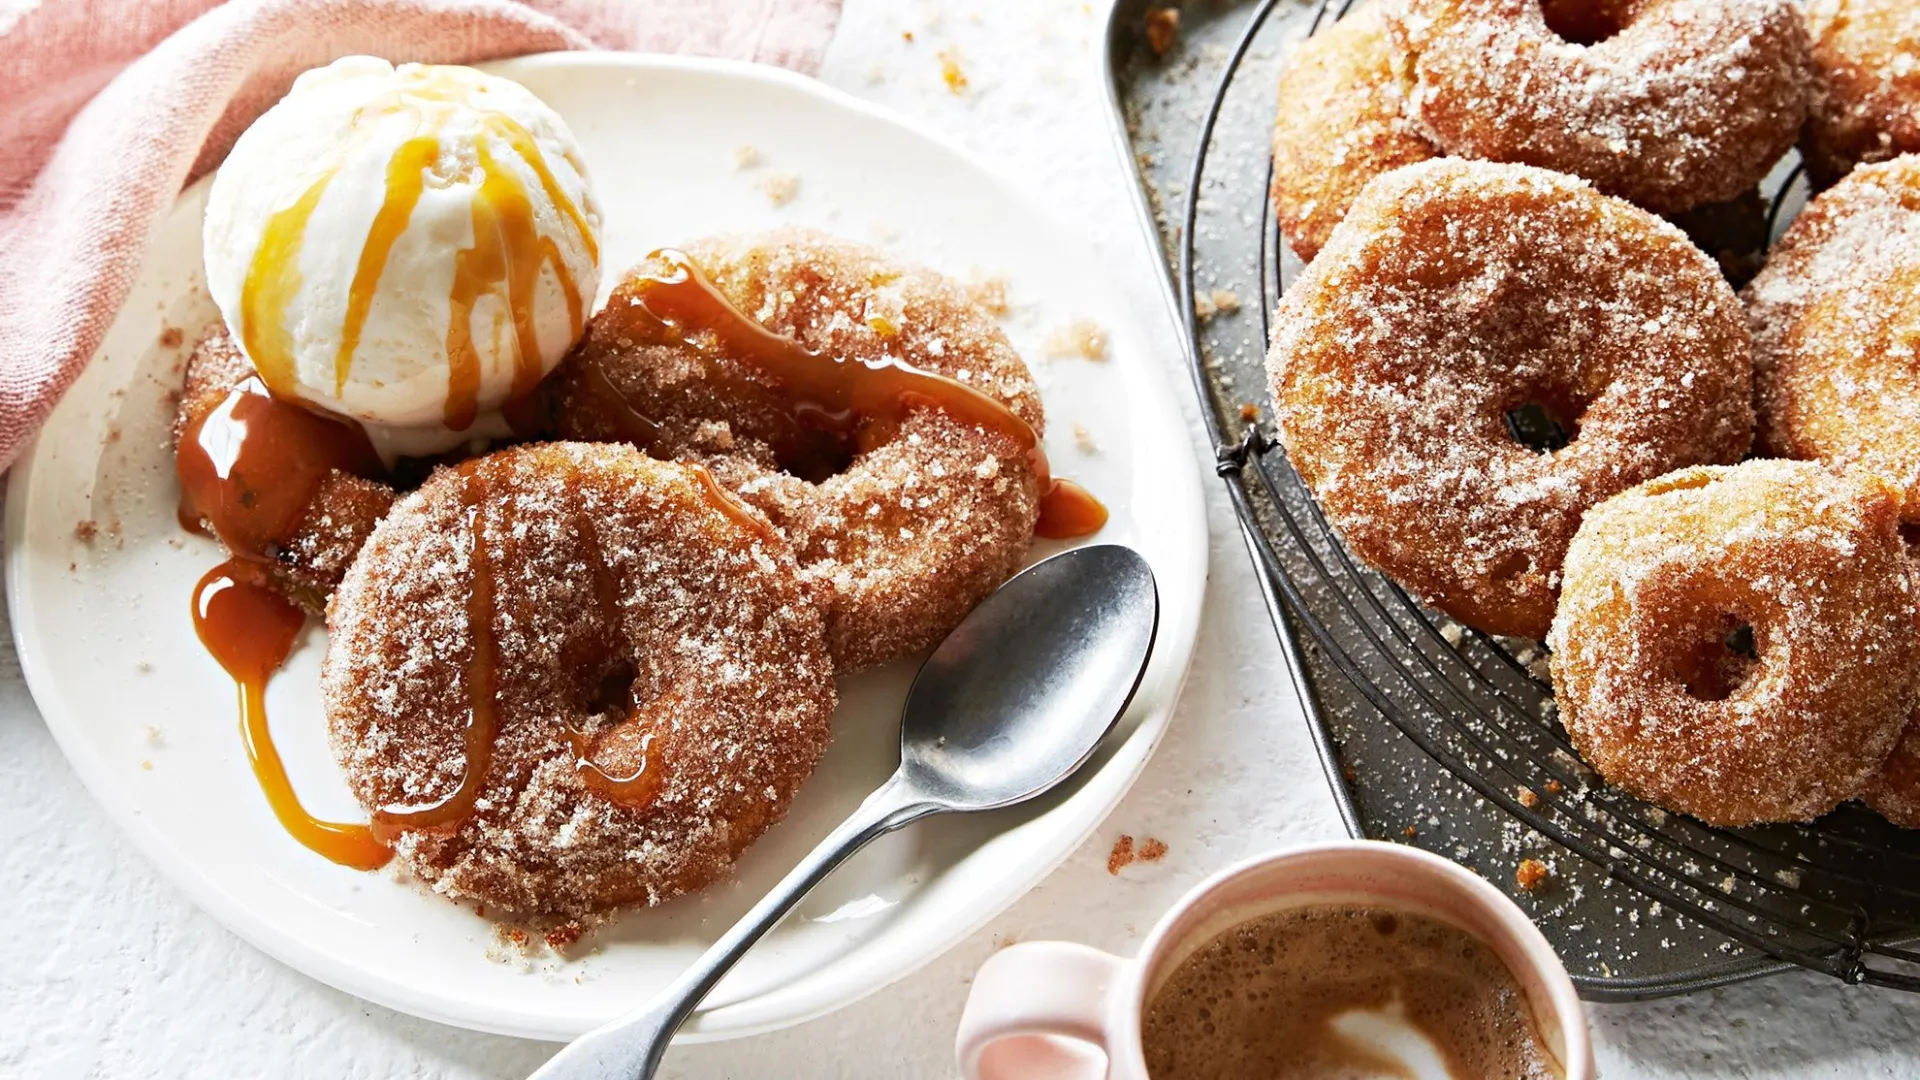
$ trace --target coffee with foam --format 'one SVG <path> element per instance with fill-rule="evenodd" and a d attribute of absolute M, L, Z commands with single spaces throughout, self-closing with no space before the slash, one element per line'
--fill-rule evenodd
<path fill-rule="evenodd" d="M 1563 1071 L 1547 1048 L 1520 985 L 1492 948 L 1470 933 L 1429 916 L 1369 906 L 1317 905 L 1283 911 L 1242 922 L 1199 948 L 1168 976 L 1151 999 L 1141 1036 L 1152 1080 L 1282 1080 L 1290 1078 L 1432 1080 L 1557 1080 Z"/>

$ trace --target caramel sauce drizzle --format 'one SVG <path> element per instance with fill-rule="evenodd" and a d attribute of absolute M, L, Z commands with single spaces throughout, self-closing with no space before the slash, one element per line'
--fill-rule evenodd
<path fill-rule="evenodd" d="M 464 430 L 477 417 L 482 363 L 471 336 L 473 310 L 482 298 L 492 296 L 505 304 L 510 314 L 516 347 L 512 398 L 529 393 L 543 375 L 534 311 L 541 268 L 551 268 L 567 301 L 571 338 L 577 338 L 584 324 L 583 302 L 555 242 L 539 232 L 532 204 L 523 185 L 512 173 L 500 168 L 483 140 L 475 145 L 482 178 L 477 197 L 472 202 L 474 245 L 456 253 L 454 281 L 449 298 L 451 317 L 448 332 L 449 392 L 444 421 L 453 430 Z"/>
<path fill-rule="evenodd" d="M 481 299 L 491 297 L 503 305 L 512 324 L 515 347 L 513 397 L 529 392 L 542 374 L 534 314 L 541 271 L 549 268 L 567 304 L 571 336 L 577 338 L 584 324 L 584 302 L 554 240 L 540 232 L 525 183 L 493 157 L 488 137 L 505 145 L 539 184 L 547 200 L 573 225 L 594 262 L 600 254 L 584 213 L 565 194 L 532 134 L 512 117 L 472 103 L 462 79 L 442 69 L 416 71 L 407 85 L 362 108 L 353 120 L 356 134 L 373 130 L 365 121 L 403 113 L 412 115 L 416 130 L 388 159 L 384 199 L 361 250 L 349 292 L 341 343 L 334 364 L 336 395 L 343 393 L 377 289 L 395 242 L 404 231 L 439 158 L 441 133 L 454 106 L 469 105 L 482 110 L 479 122 L 483 136 L 475 144 L 480 185 L 472 204 L 474 246 L 456 253 L 447 341 L 449 380 L 444 419 L 449 429 L 465 430 L 476 418 L 483 363 L 472 339 L 472 316 Z M 246 352 L 270 389 L 287 400 L 298 400 L 292 342 L 285 313 L 302 286 L 299 262 L 313 213 L 335 174 L 331 169 L 314 181 L 295 203 L 269 217 L 242 288 L 240 337 Z"/>
<path fill-rule="evenodd" d="M 640 722 L 647 729 L 640 737 L 641 760 L 630 774 L 611 774 L 593 760 L 593 753 L 610 727 L 597 735 L 569 725 L 565 733 L 576 762 L 576 771 L 586 787 L 613 801 L 637 809 L 652 804 L 665 784 L 666 762 L 657 760 L 652 748 L 662 725 L 671 723 L 673 701 L 644 702 L 637 699 L 637 682 L 626 687 L 628 716 L 617 728 Z M 613 625 L 601 647 L 603 665 L 620 651 L 624 635 L 621 628 L 624 612 L 619 586 L 612 573 L 591 515 L 581 506 L 573 518 L 582 541 L 597 610 Z"/>
<path fill-rule="evenodd" d="M 336 172 L 327 170 L 292 205 L 270 215 L 243 281 L 240 336 L 244 351 L 266 383 L 290 400 L 296 400 L 292 340 L 285 321 L 285 311 L 303 284 L 299 263 L 309 220 Z"/>
<path fill-rule="evenodd" d="M 437 161 L 441 148 L 439 138 L 430 135 L 411 138 L 398 147 L 389 162 L 385 181 L 386 195 L 376 214 L 359 257 L 349 292 L 341 343 L 335 359 L 336 398 L 343 394 L 370 308 L 393 247 L 405 229 L 426 185 L 426 171 Z"/>
<path fill-rule="evenodd" d="M 702 489 L 710 505 L 738 525 L 757 535 L 764 541 L 771 542 L 782 538 L 768 521 L 754 513 L 735 494 L 724 487 L 705 466 L 696 464 L 686 466 Z"/>
<path fill-rule="evenodd" d="M 470 817 L 485 785 L 498 732 L 498 646 L 494 631 L 495 581 L 484 522 L 488 487 L 480 470 L 468 468 L 462 493 L 469 544 L 470 585 L 466 608 L 468 630 L 467 685 L 469 719 L 463 735 L 464 761 L 462 781 L 453 793 L 435 802 L 416 806 L 387 806 L 372 814 L 374 835 L 387 841 L 403 830 L 453 832 Z"/>
<path fill-rule="evenodd" d="M 301 844 L 336 863 L 363 870 L 377 869 L 388 861 L 392 853 L 367 825 L 329 822 L 316 818 L 301 805 L 270 737 L 265 699 L 266 687 L 287 656 L 305 621 L 305 614 L 274 589 L 261 565 L 235 558 L 211 569 L 195 586 L 192 603 L 196 632 L 207 649 L 236 682 L 243 740 L 256 778 L 280 824 Z"/>
<path fill-rule="evenodd" d="M 181 519 L 191 529 L 204 519 L 235 556 L 206 574 L 194 591 L 193 612 L 197 635 L 239 686 L 242 732 L 253 768 L 276 816 L 299 842 L 334 862 L 366 870 L 383 865 L 391 853 L 387 845 L 403 830 L 454 831 L 468 819 L 484 787 L 500 725 L 498 712 L 499 658 L 494 630 L 495 578 L 483 514 L 489 491 L 479 470 L 468 469 L 463 492 L 471 578 L 466 614 L 469 631 L 467 677 L 469 716 L 463 735 L 464 773 L 455 792 L 429 805 L 380 808 L 369 826 L 321 821 L 305 811 L 292 789 L 266 723 L 265 686 L 284 661 L 306 618 L 270 576 L 275 551 L 293 532 L 318 487 L 334 469 L 369 476 L 382 476 L 382 465 L 361 428 L 276 399 L 258 377 L 249 376 L 183 434 L 176 461 L 183 492 Z M 566 733 L 584 785 L 612 801 L 634 808 L 650 805 L 663 787 L 667 765 L 650 749 L 663 725 L 671 724 L 675 700 L 629 701 L 629 716 L 617 728 L 643 723 L 641 764 L 629 774 L 612 774 L 592 760 L 603 737 L 570 727 Z M 770 525 L 739 502 L 700 465 L 684 466 L 712 506 L 731 521 L 764 537 L 773 535 Z M 590 517 L 579 514 L 598 602 L 618 625 L 621 600 Z"/>
<path fill-rule="evenodd" d="M 382 476 L 386 470 L 360 426 L 322 415 L 273 396 L 261 378 L 251 375 L 233 388 L 219 405 L 199 418 L 181 434 L 175 465 L 182 490 L 181 520 L 191 530 L 204 520 L 217 538 L 239 558 L 266 562 L 291 535 L 320 487 L 335 470 L 366 477 Z"/>
<path fill-rule="evenodd" d="M 275 815 L 297 840 L 333 861 L 368 870 L 392 857 L 387 842 L 401 830 L 453 831 L 470 817 L 485 784 L 499 730 L 495 584 L 483 514 L 487 486 L 476 470 L 468 472 L 463 497 L 470 548 L 468 703 L 462 783 L 433 804 L 381 807 L 367 826 L 319 821 L 303 810 L 266 727 L 265 688 L 304 624 L 304 615 L 273 586 L 265 567 L 332 470 L 375 477 L 385 471 L 360 427 L 298 407 L 286 310 L 303 285 L 298 263 L 311 217 L 335 173 L 328 171 L 291 205 L 270 217 L 243 284 L 241 341 L 257 372 L 183 434 L 177 466 L 183 489 L 182 520 L 191 527 L 203 518 L 236 557 L 207 573 L 193 594 L 196 632 L 239 686 L 242 727 L 250 759 Z M 683 253 L 656 252 L 671 270 L 638 281 L 639 301 L 657 320 L 684 333 L 713 333 L 728 354 L 756 367 L 785 394 L 797 425 L 869 446 L 916 407 L 938 407 L 961 421 L 1004 433 L 1026 451 L 1043 493 L 1035 535 L 1061 538 L 1088 535 L 1105 525 L 1107 510 L 1080 486 L 1054 477 L 1035 430 L 998 400 L 957 381 L 895 361 L 872 365 L 833 360 L 762 327 L 732 305 Z M 539 232 L 526 185 L 497 162 L 483 139 L 475 146 L 481 181 L 473 206 L 474 245 L 457 253 L 450 296 L 448 427 L 462 431 L 476 417 L 482 365 L 471 338 L 471 317 L 482 298 L 498 299 L 511 321 L 516 352 L 513 396 L 529 393 L 542 375 L 533 309 L 541 272 L 550 267 L 566 300 L 573 336 L 584 327 L 583 301 L 554 241 Z M 439 158 L 438 121 L 418 104 L 461 101 L 455 81 L 428 75 L 369 112 L 414 111 L 418 128 L 389 159 L 385 198 L 357 260 L 335 372 L 337 394 L 343 391 L 381 277 Z M 659 796 L 668 768 L 650 749 L 675 702 L 629 702 L 627 725 L 644 722 L 640 764 L 631 774 L 613 775 L 591 760 L 603 734 L 566 730 L 584 785 L 623 806 L 644 806 Z M 482 128 L 512 149 L 597 262 L 599 251 L 584 216 L 564 194 L 529 131 L 505 114 L 487 113 Z M 689 467 L 713 506 L 739 525 L 766 536 L 771 530 L 699 465 Z M 590 519 L 580 517 L 601 609 L 620 619 L 619 595 Z M 658 443 L 660 428 L 607 382 L 622 407 L 625 436 L 645 450 Z"/>
<path fill-rule="evenodd" d="M 637 276 L 631 284 L 639 305 L 657 321 L 685 335 L 711 334 L 723 353 L 753 367 L 779 388 L 796 423 L 869 446 L 902 422 L 917 407 L 937 407 L 961 422 L 998 432 L 1013 440 L 1027 455 L 1043 493 L 1035 534 L 1050 539 L 1089 535 L 1105 525 L 1108 511 L 1088 492 L 1073 482 L 1053 479 L 1043 444 L 1034 428 L 999 400 L 964 383 L 896 360 L 874 363 L 836 359 L 808 349 L 793 338 L 769 331 L 733 305 L 684 252 L 665 248 L 650 255 L 648 262 L 665 263 L 666 271 Z"/>
<path fill-rule="evenodd" d="M 1064 478 L 1053 478 L 1041 501 L 1034 531 L 1036 536 L 1048 539 L 1072 539 L 1091 535 L 1103 528 L 1109 518 L 1109 511 L 1093 494 L 1075 482 Z"/>
<path fill-rule="evenodd" d="M 234 556 L 202 576 L 191 599 L 194 625 L 201 642 L 237 683 L 242 737 L 255 775 L 277 819 L 296 840 L 327 859 L 361 870 L 383 866 L 392 852 L 364 825 L 328 822 L 311 816 L 296 796 L 270 735 L 265 696 L 267 684 L 284 662 L 305 621 L 305 615 L 270 577 L 275 553 L 289 539 L 319 488 L 335 470 L 370 476 L 382 474 L 382 464 L 361 428 L 276 399 L 258 376 L 249 376 L 182 433 L 175 460 L 182 491 L 180 519 L 190 529 L 204 522 Z"/>

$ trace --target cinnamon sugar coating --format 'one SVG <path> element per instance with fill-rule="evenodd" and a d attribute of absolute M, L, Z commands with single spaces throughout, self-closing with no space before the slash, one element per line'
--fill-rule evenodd
<path fill-rule="evenodd" d="M 1861 798 L 1871 808 L 1890 822 L 1903 828 L 1920 829 L 1920 725 L 1916 725 L 1910 716 L 1907 727 L 1892 753 L 1869 781 Z"/>
<path fill-rule="evenodd" d="M 1904 492 L 1904 511 L 1911 519 L 1920 514 L 1920 155 L 1906 155 L 1884 163 L 1860 167 L 1809 204 L 1770 253 L 1768 263 L 1744 293 L 1754 334 L 1759 445 L 1770 455 L 1857 463 L 1887 478 Z"/>
<path fill-rule="evenodd" d="M 1540 638 L 1551 620 L 1562 556 L 1587 508 L 1629 487 L 1685 465 L 1737 461 L 1750 445 L 1750 344 L 1738 302 L 1714 265 L 1672 225 L 1569 176 L 1534 168 L 1446 159 L 1404 167 L 1371 183 L 1325 249 L 1281 301 L 1268 360 L 1278 430 L 1291 461 L 1351 549 L 1434 607 L 1487 632 Z M 1531 404 L 1557 419 L 1571 440 L 1550 453 L 1517 440 L 1507 414 Z"/>
<path fill-rule="evenodd" d="M 1333 25 L 1303 39 L 1281 73 L 1272 143 L 1273 166 L 1270 196 L 1278 223 L 1291 249 L 1303 262 L 1312 260 L 1369 180 L 1394 168 L 1436 156 L 1437 152 L 1416 129 L 1406 107 L 1413 86 L 1412 59 L 1393 39 L 1382 11 L 1389 0 L 1367 0 Z"/>
<path fill-rule="evenodd" d="M 457 792 L 465 774 L 476 636 L 467 605 L 478 578 L 471 557 L 477 528 L 493 593 L 489 626 L 497 679 L 491 759 L 473 812 L 450 827 L 403 831 L 395 851 L 438 892 L 518 914 L 576 915 L 668 899 L 726 875 L 741 851 L 779 819 L 825 749 L 835 697 L 821 616 L 802 584 L 789 546 L 746 509 L 727 510 L 687 466 L 655 461 L 628 446 L 555 443 L 517 448 L 437 471 L 420 489 L 402 498 L 370 538 L 332 600 L 321 683 L 334 750 L 358 799 L 369 811 L 432 804 Z M 568 729 L 586 733 L 592 765 L 610 776 L 653 773 L 660 783 L 650 798 L 611 797 L 590 786 Z M 486 492 L 475 504 L 472 473 Z"/>
<path fill-rule="evenodd" d="M 1601 190 L 1664 214 L 1731 199 L 1756 185 L 1795 140 L 1805 116 L 1810 63 L 1807 31 L 1792 0 L 1598 0 L 1547 5 L 1538 0 L 1408 0 L 1393 26 L 1413 58 L 1415 110 L 1428 137 L 1448 154 L 1546 167 L 1588 178 Z"/>
<path fill-rule="evenodd" d="M 1799 144 L 1815 186 L 1830 185 L 1859 163 L 1882 161 L 1903 153 L 1920 152 L 1920 7 L 1911 0 L 1810 0 L 1805 13 L 1811 37 L 1814 71 L 1808 121 Z"/>
<path fill-rule="evenodd" d="M 1920 685 L 1920 623 L 1893 490 L 1864 472 L 1837 473 L 1818 463 L 1758 460 L 1736 466 L 1684 469 L 1624 493 L 1590 510 L 1568 553 L 1560 605 L 1549 641 L 1560 715 L 1578 751 L 1609 781 L 1640 797 L 1719 826 L 1811 819 L 1862 793 L 1899 739 Z"/>
<path fill-rule="evenodd" d="M 552 420 L 565 438 L 598 441 L 625 438 L 620 413 L 634 409 L 661 425 L 650 453 L 705 464 L 722 483 L 766 514 L 793 545 L 803 580 L 822 589 L 829 646 L 839 671 L 852 672 L 930 648 L 1025 561 L 1038 511 L 1039 481 L 1023 447 L 1005 433 L 961 422 L 936 406 L 921 407 L 830 476 L 806 478 L 784 470 L 771 448 L 794 428 L 790 409 L 758 368 L 723 354 L 709 336 L 686 340 L 638 307 L 629 278 L 589 323 L 584 341 L 550 379 Z M 958 380 L 999 400 L 1039 433 L 1044 418 L 1032 376 L 991 316 L 970 300 L 962 286 L 928 270 L 898 264 L 881 251 L 793 228 L 754 236 L 708 238 L 683 249 L 738 309 L 769 330 L 848 363 L 901 362 Z"/>
<path fill-rule="evenodd" d="M 387 484 L 335 470 L 321 484 L 289 538 L 272 552 L 274 577 L 287 596 L 315 615 L 320 613 L 364 541 L 397 497 Z M 176 407 L 172 436 L 176 447 L 185 431 L 221 404 L 231 390 L 255 372 L 223 326 L 216 326 L 200 340 L 187 362 L 183 392 Z"/>

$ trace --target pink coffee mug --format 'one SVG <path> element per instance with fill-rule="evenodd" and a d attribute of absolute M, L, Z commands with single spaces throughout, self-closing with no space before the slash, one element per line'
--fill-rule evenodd
<path fill-rule="evenodd" d="M 1370 841 L 1345 841 L 1296 848 L 1252 859 L 1220 872 L 1190 891 L 1154 927 L 1136 958 L 1130 960 L 1066 941 L 1013 944 L 986 961 L 975 977 L 957 1034 L 956 1051 L 965 1080 L 1083 1079 L 1148 1080 L 1141 1039 L 1142 1021 L 1148 1003 L 1161 984 L 1192 952 L 1235 925 L 1272 912 L 1319 903 L 1360 903 L 1425 915 L 1456 925 L 1488 944 L 1511 971 L 1533 1013 L 1545 1049 L 1555 1057 L 1566 1080 L 1594 1080 L 1595 1066 L 1582 1007 L 1564 967 L 1528 916 L 1507 897 L 1473 872 L 1417 848 Z"/>

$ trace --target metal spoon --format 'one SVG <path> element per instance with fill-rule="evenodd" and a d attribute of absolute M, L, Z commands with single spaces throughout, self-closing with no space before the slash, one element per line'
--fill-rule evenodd
<path fill-rule="evenodd" d="M 1144 558 L 1127 547 L 1101 545 L 1076 548 L 1043 561 L 1016 576 L 984 601 L 949 635 L 920 670 L 908 695 L 903 718 L 900 768 L 762 900 L 649 1004 L 575 1040 L 535 1073 L 532 1080 L 643 1080 L 653 1076 L 673 1034 L 727 970 L 797 902 L 844 860 L 875 838 L 935 813 L 991 810 L 1028 800 L 1056 786 L 1082 765 L 1125 709 L 1144 671 L 1157 628 L 1158 602 L 1154 578 Z"/>

